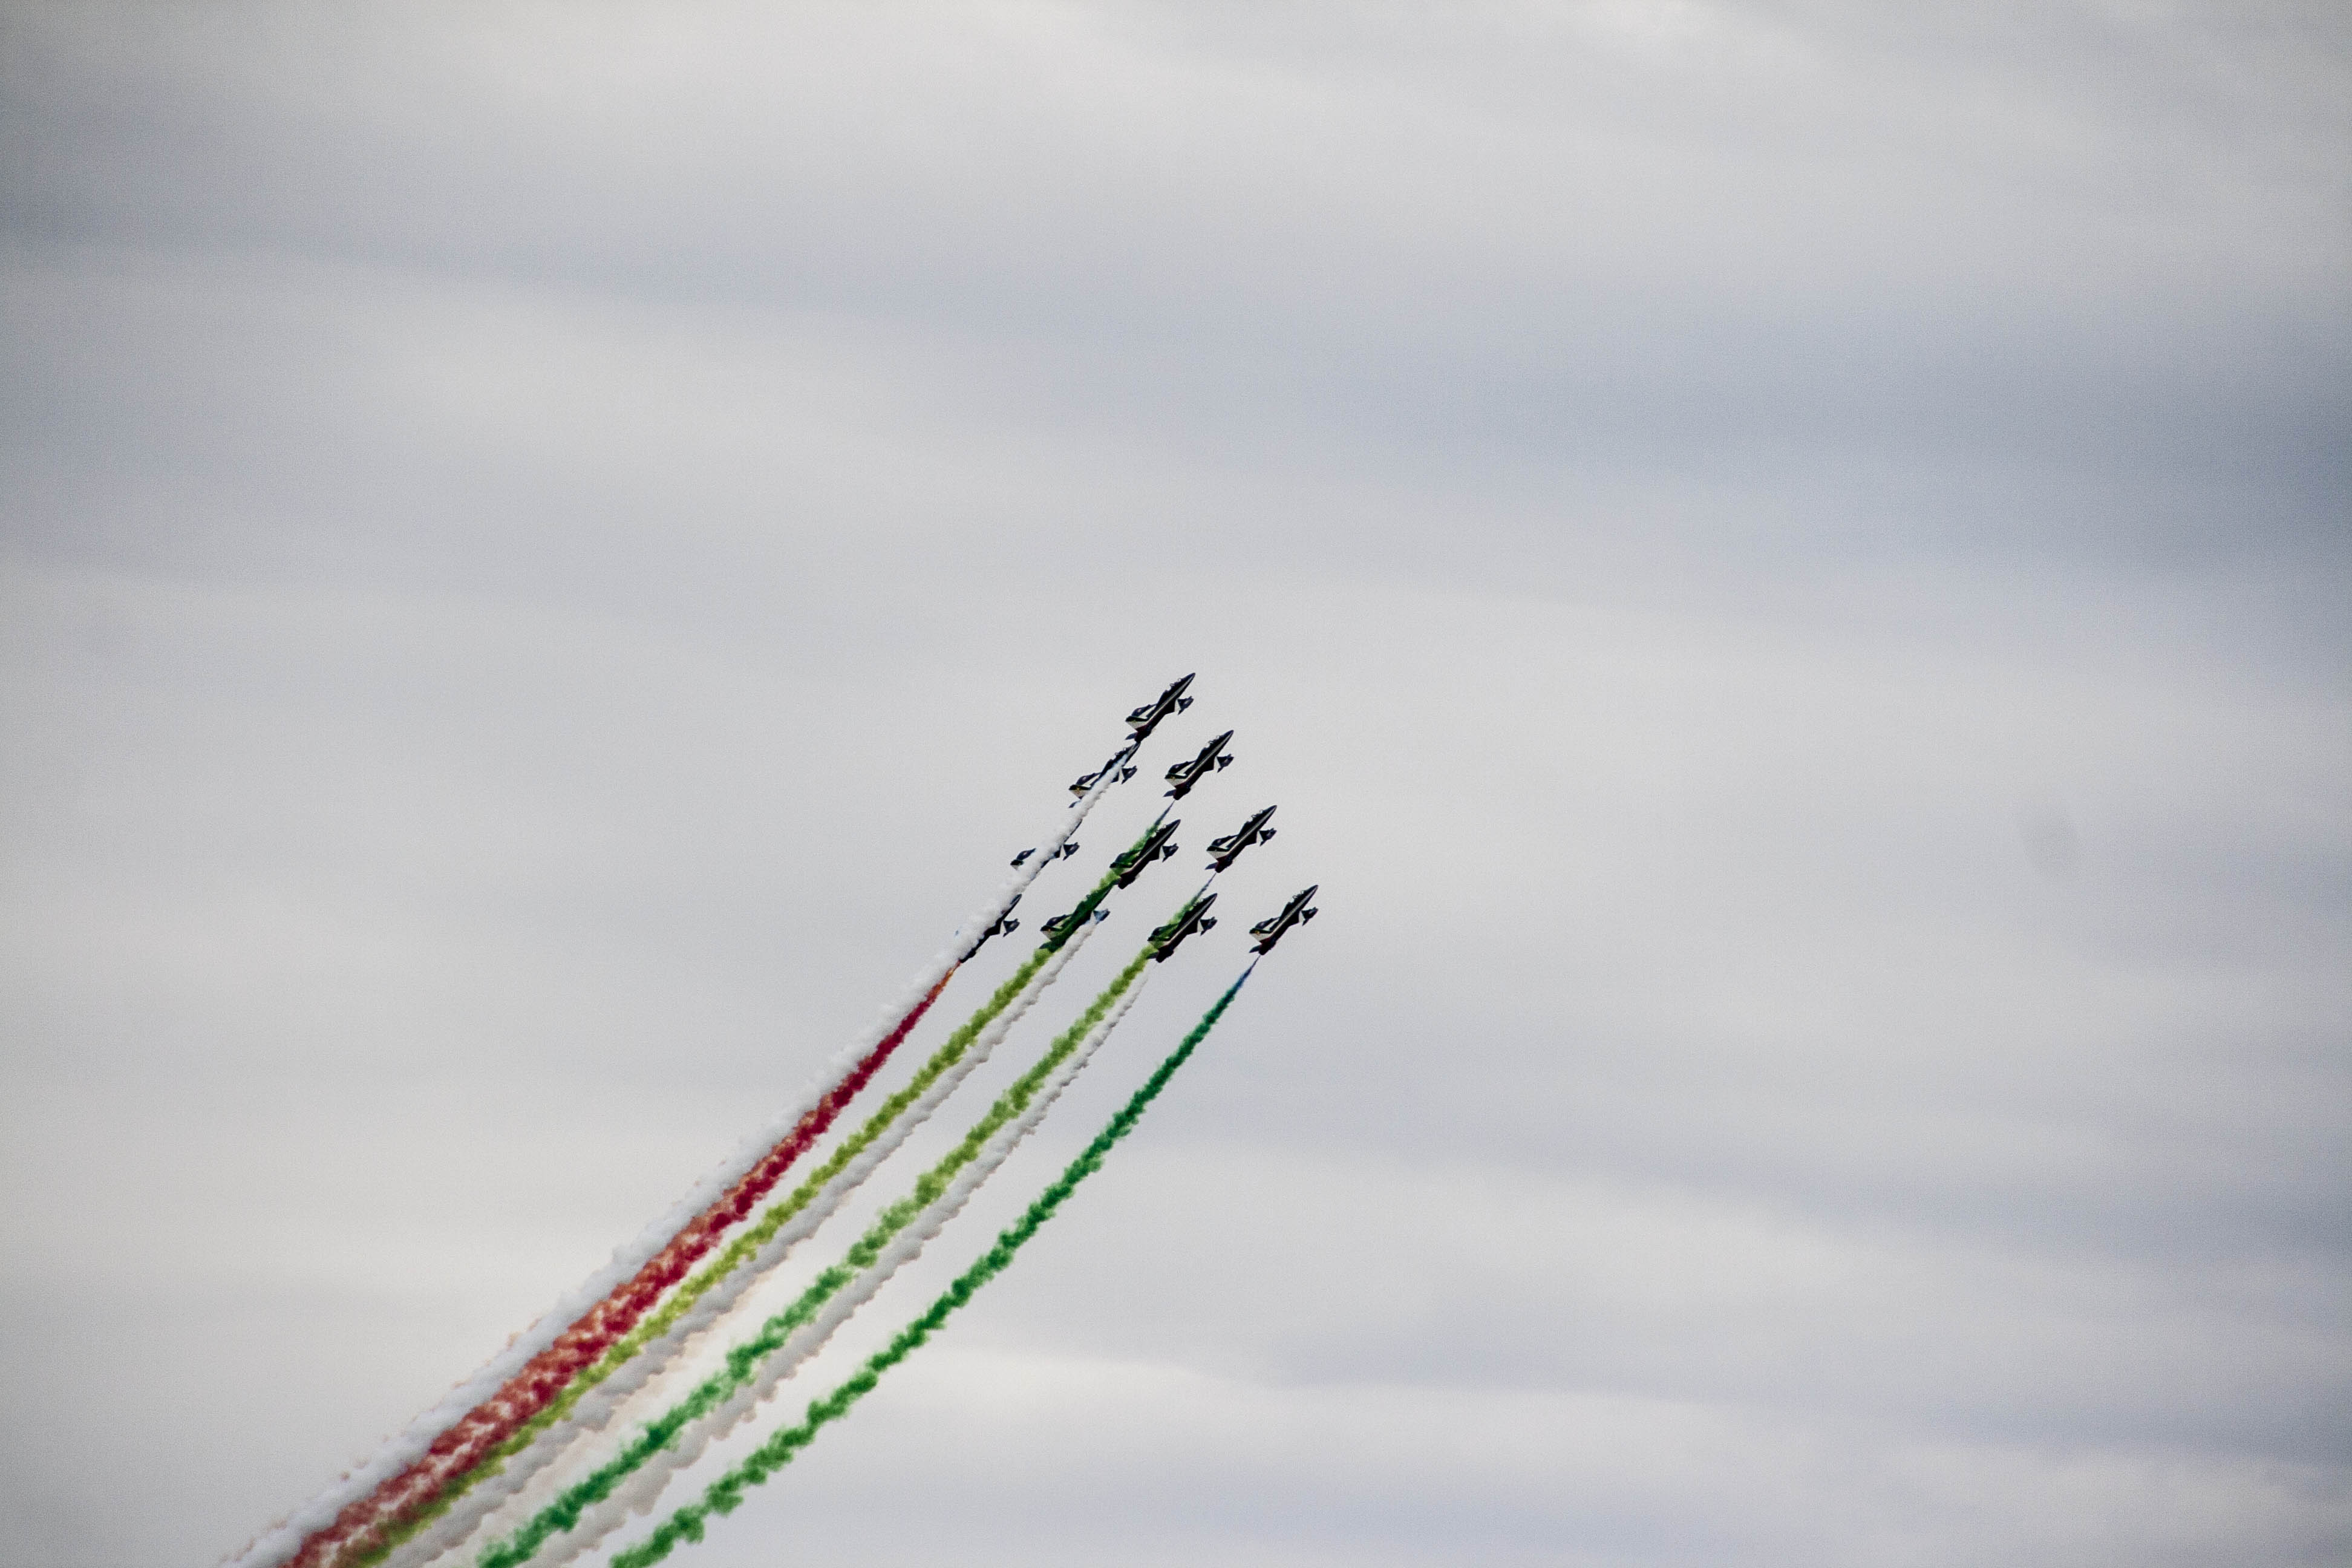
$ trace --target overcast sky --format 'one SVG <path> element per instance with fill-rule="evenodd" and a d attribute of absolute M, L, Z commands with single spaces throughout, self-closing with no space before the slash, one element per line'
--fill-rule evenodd
<path fill-rule="evenodd" d="M 2352 26 L 2331 3 L 1330 5 L 6 5 L 0 6 L 0 1559 L 27 1568 L 207 1564 L 334 1478 L 594 1268 L 851 1040 L 1055 817 L 1129 707 L 1195 668 L 1199 704 L 1145 753 L 1150 774 L 1229 726 L 1236 764 L 1185 803 L 1181 843 L 937 1130 L 959 1127 L 1190 887 L 1198 845 L 1271 801 L 1282 836 L 1229 879 L 1227 923 L 1166 969 L 1043 1136 L 806 1378 L 812 1392 L 907 1317 L 1066 1159 L 1240 966 L 1242 928 L 1314 880 L 1324 915 L 1270 962 L 1131 1142 L 950 1331 L 693 1552 L 696 1563 L 1128 1568 L 1462 1563 L 1926 1568 L 2341 1564 L 2352 1552 Z M 1116 794 L 1031 901 L 1066 900 L 1156 806 L 1143 783 Z M 950 990 L 931 1041 L 1013 961 L 1009 943 Z"/>

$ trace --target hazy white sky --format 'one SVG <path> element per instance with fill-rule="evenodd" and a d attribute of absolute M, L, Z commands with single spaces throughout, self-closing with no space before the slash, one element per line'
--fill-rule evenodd
<path fill-rule="evenodd" d="M 1145 758 L 1160 768 L 1230 725 L 1237 763 L 1185 804 L 1183 872 L 1154 873 L 1038 1014 L 1034 1048 L 1186 889 L 1198 844 L 1276 800 L 1282 837 L 1234 874 L 1228 923 L 1169 967 L 1039 1140 L 807 1379 L 813 1388 L 918 1308 L 1108 1111 L 1239 966 L 1242 927 L 1316 880 L 1325 913 L 1267 966 L 1134 1140 L 952 1330 L 692 1553 L 699 1563 L 1776 1565 L 1821 1568 L 2341 1563 L 2352 1545 L 2352 29 L 2338 5 L 1618 4 L 1546 5 L 0 5 L 0 1051 L 5 1051 L 0 1559 L 35 1568 L 209 1563 L 333 1477 L 583 1277 L 848 1041 L 1056 815 L 1129 707 L 1192 668 L 1201 702 Z M 1130 785 L 1032 902 L 1066 898 L 1153 807 Z M 958 1016 L 1013 958 L 996 947 L 944 1005 Z"/>

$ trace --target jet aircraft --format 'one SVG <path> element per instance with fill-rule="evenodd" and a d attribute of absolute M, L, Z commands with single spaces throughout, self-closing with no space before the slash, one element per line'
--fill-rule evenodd
<path fill-rule="evenodd" d="M 1270 841 L 1276 831 L 1264 826 L 1277 808 L 1270 806 L 1253 815 L 1234 833 L 1212 841 L 1208 847 L 1212 857 L 1208 866 L 1215 871 L 1222 872 L 1229 868 L 1251 844 Z"/>
<path fill-rule="evenodd" d="M 1127 718 L 1126 722 L 1133 731 L 1132 741 L 1139 743 L 1150 735 L 1161 721 L 1190 707 L 1193 700 L 1183 694 L 1194 679 L 1194 674 L 1189 674 L 1171 684 L 1158 699 L 1136 709 Z"/>
<path fill-rule="evenodd" d="M 1075 842 L 1066 842 L 1055 853 L 1055 858 L 1072 857 L 1078 852 L 1080 846 Z M 1016 868 L 1024 865 L 1027 859 L 1036 852 L 1034 847 L 1021 852 L 1011 859 L 1009 864 Z"/>
<path fill-rule="evenodd" d="M 1078 911 L 1075 910 L 1063 914 L 1051 917 L 1044 922 L 1040 929 L 1043 933 L 1050 937 L 1060 935 Z M 1095 912 L 1093 918 L 1097 922 L 1108 920 L 1109 910 L 1098 909 Z"/>
<path fill-rule="evenodd" d="M 1233 759 L 1230 753 L 1221 753 L 1222 749 L 1234 731 L 1229 730 L 1208 743 L 1194 760 L 1171 766 L 1166 775 L 1167 781 L 1175 786 L 1166 793 L 1171 798 L 1181 799 L 1203 777 L 1230 764 Z"/>
<path fill-rule="evenodd" d="M 1207 911 L 1216 900 L 1215 893 L 1198 897 L 1173 919 L 1150 933 L 1150 941 L 1155 945 L 1154 961 L 1164 963 L 1189 935 L 1207 931 L 1217 923 L 1216 919 L 1207 916 Z"/>
<path fill-rule="evenodd" d="M 968 963 L 990 938 L 1000 934 L 1008 935 L 1019 928 L 1019 921 L 1012 918 L 1011 911 L 1021 901 L 1022 894 L 1015 894 L 998 921 L 983 931 L 972 945 L 962 956 L 959 963 Z M 1034 850 L 1024 852 L 1024 857 Z"/>
<path fill-rule="evenodd" d="M 1286 931 L 1313 919 L 1318 910 L 1307 906 L 1318 889 L 1317 884 L 1293 897 L 1279 913 L 1252 927 L 1249 934 L 1260 938 L 1252 950 L 1261 955 L 1269 952 Z"/>
<path fill-rule="evenodd" d="M 1160 825 L 1132 853 L 1124 853 L 1114 861 L 1112 868 L 1118 875 L 1117 886 L 1122 889 L 1131 886 L 1143 870 L 1160 859 L 1173 857 L 1179 848 L 1171 839 L 1181 822 L 1171 820 Z"/>
<path fill-rule="evenodd" d="M 1116 770 L 1118 781 L 1132 779 L 1137 770 L 1129 762 L 1139 745 L 1139 737 L 1108 759 L 1104 767 L 1082 775 L 1068 787 L 1073 795 L 1082 796 L 1094 787 L 1097 782 Z"/>

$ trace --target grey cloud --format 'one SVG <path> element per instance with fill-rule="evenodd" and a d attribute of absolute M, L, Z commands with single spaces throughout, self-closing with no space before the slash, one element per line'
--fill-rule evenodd
<path fill-rule="evenodd" d="M 1454 472 L 1548 453 L 1605 470 L 1630 450 L 1682 465 L 1749 461 L 1797 441 L 1853 458 L 1878 448 L 2036 461 L 2018 489 L 2118 463 L 2267 475 L 2313 507 L 2341 489 L 2344 232 L 2326 162 L 2329 40 L 2256 28 L 1994 17 L 1923 37 L 1872 37 L 1854 16 L 1689 10 L 1660 37 L 1605 12 L 1468 18 L 1423 59 L 1432 29 L 1387 18 L 1244 43 L 1143 10 L 1027 17 L 960 11 L 906 39 L 889 21 L 836 10 L 803 24 L 710 11 L 648 52 L 643 20 L 517 51 L 514 17 L 473 16 L 461 26 L 261 12 L 247 28 L 189 18 L 140 47 L 73 11 L 26 30 L 25 91 L 126 116 L 101 133 L 21 136 L 17 188 L 48 195 L 27 232 L 90 238 L 149 228 L 234 252 L 257 242 L 397 267 L 773 301 L 915 323 L 1065 406 L 1252 449 L 1269 416 L 1289 441 L 1353 430 L 1345 450 L 1454 448 Z"/>
<path fill-rule="evenodd" d="M 573 9 L 13 6 L 0 53 L 0 959 L 13 1377 L 26 1415 L 0 1452 L 0 1556 L 47 1568 L 177 1562 L 230 1547 L 423 1406 L 663 1206 L 892 994 L 1107 750 L 1115 716 L 1180 669 L 1202 673 L 1169 755 L 1233 724 L 1240 763 L 1183 809 L 1185 857 L 1251 806 L 1279 801 L 1283 838 L 1233 876 L 1224 939 L 1311 880 L 1325 914 L 1272 962 L 1137 1138 L 957 1328 L 699 1549 L 714 1565 L 794 1552 L 877 1562 L 2322 1563 L 2346 1546 L 2347 921 L 2346 30 L 2336 7 L 1776 5 Z M 1236 945 L 1169 969 L 1041 1138 L 808 1380 L 844 1371 L 1014 1212 L 1207 1002 Z M 1058 1024 L 1178 889 L 1147 882 L 1045 1011 Z M 1150 815 L 1142 793 L 1108 806 L 1069 884 Z"/>

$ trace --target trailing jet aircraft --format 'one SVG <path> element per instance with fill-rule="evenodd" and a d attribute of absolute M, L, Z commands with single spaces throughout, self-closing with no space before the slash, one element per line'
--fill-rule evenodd
<path fill-rule="evenodd" d="M 1313 886 L 1293 897 L 1279 913 L 1252 927 L 1249 934 L 1260 938 L 1252 950 L 1260 954 L 1268 953 L 1287 931 L 1314 918 L 1318 911 L 1307 905 L 1318 889 Z"/>
<path fill-rule="evenodd" d="M 1207 931 L 1218 922 L 1214 918 L 1208 917 L 1206 912 L 1215 900 L 1215 893 L 1198 897 L 1173 919 L 1150 933 L 1150 942 L 1155 945 L 1153 960 L 1164 963 L 1189 935 Z"/>
<path fill-rule="evenodd" d="M 1055 858 L 1072 857 L 1078 852 L 1080 846 L 1075 842 L 1066 842 L 1055 852 Z M 1011 866 L 1017 868 L 1036 852 L 1034 847 L 1019 853 L 1010 862 Z"/>
<path fill-rule="evenodd" d="M 1150 735 L 1161 721 L 1190 707 L 1193 700 L 1183 694 L 1194 679 L 1194 675 L 1189 674 L 1172 683 L 1154 701 L 1137 707 L 1125 721 L 1133 731 L 1133 741 L 1139 743 Z"/>
<path fill-rule="evenodd" d="M 1068 787 L 1073 795 L 1083 796 L 1100 780 L 1116 770 L 1117 780 L 1123 781 L 1133 777 L 1137 770 L 1130 762 L 1140 743 L 1139 737 L 1109 759 L 1103 767 L 1082 775 Z"/>
<path fill-rule="evenodd" d="M 1207 744 L 1194 760 L 1171 766 L 1165 777 L 1174 787 L 1166 792 L 1171 798 L 1181 799 L 1203 777 L 1230 764 L 1233 759 L 1230 753 L 1221 754 L 1221 750 L 1234 731 L 1229 730 Z"/>
<path fill-rule="evenodd" d="M 1040 928 L 1041 931 L 1049 937 L 1060 935 L 1078 911 L 1075 910 L 1068 912 L 1052 917 L 1045 921 Z M 1098 909 L 1094 911 L 1093 919 L 1097 922 L 1108 920 L 1109 916 L 1109 910 Z"/>
<path fill-rule="evenodd" d="M 1118 875 L 1116 886 L 1122 889 L 1129 887 L 1143 870 L 1160 859 L 1173 857 L 1178 851 L 1178 847 L 1171 842 L 1171 836 L 1181 823 L 1171 819 L 1160 825 L 1132 852 L 1124 853 L 1114 861 L 1112 868 Z"/>
<path fill-rule="evenodd" d="M 1015 894 L 998 921 L 983 931 L 972 945 L 962 956 L 958 963 L 968 963 L 991 937 L 1002 934 L 1008 935 L 1018 929 L 1019 921 L 1012 918 L 1011 911 L 1021 901 L 1022 894 Z"/>
<path fill-rule="evenodd" d="M 1222 872 L 1229 868 L 1251 844 L 1270 841 L 1276 831 L 1264 826 L 1277 808 L 1270 806 L 1253 815 L 1234 833 L 1212 841 L 1208 847 L 1212 857 L 1209 865 L 1213 871 Z"/>

